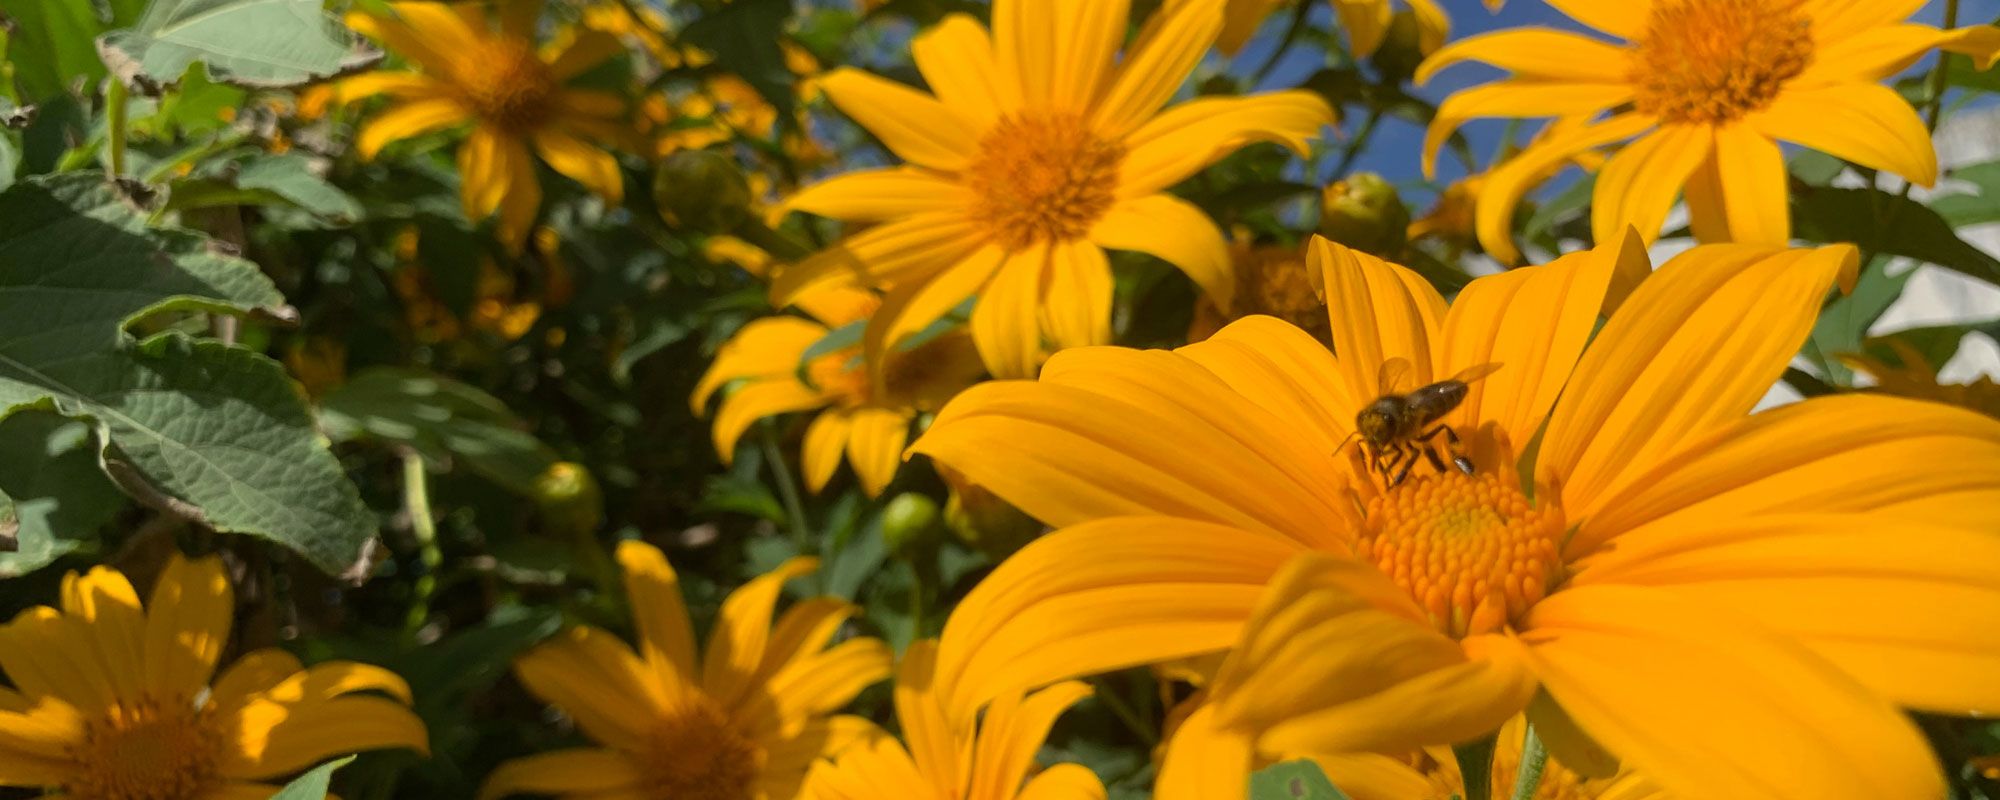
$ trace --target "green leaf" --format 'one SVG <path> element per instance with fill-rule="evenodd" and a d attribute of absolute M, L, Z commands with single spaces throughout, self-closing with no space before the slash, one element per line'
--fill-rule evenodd
<path fill-rule="evenodd" d="M 12 497 L 18 528 L 18 550 L 0 554 L 0 579 L 15 577 L 39 569 L 91 539 L 126 505 L 124 496 L 100 471 L 97 458 L 98 446 L 89 425 L 46 412 L 21 411 L 0 422 L 0 452 L 8 455 L 0 461 L 0 491 Z"/>
<path fill-rule="evenodd" d="M 96 173 L 73 173 L 20 183 L 0 195 L 0 417 L 30 405 L 93 422 L 101 444 L 100 463 L 119 485 L 143 500 L 202 522 L 219 531 L 262 536 L 297 550 L 323 570 L 340 573 L 356 563 L 376 528 L 375 519 L 319 437 L 302 397 L 279 364 L 254 352 L 169 331 L 137 342 L 125 328 L 164 311 L 288 314 L 270 281 L 249 262 L 221 253 L 211 241 L 185 230 L 147 230 L 139 213 Z"/>
<path fill-rule="evenodd" d="M 364 370 L 330 393 L 321 401 L 321 421 L 329 437 L 338 442 L 373 439 L 411 447 L 442 470 L 457 460 L 469 469 L 522 496 L 534 496 L 534 480 L 560 458 L 551 448 L 526 431 L 527 426 L 498 399 L 475 387 L 417 368 L 378 367 Z"/>
<path fill-rule="evenodd" d="M 333 772 L 353 761 L 355 757 L 351 755 L 321 765 L 292 781 L 271 797 L 271 800 L 325 800 L 329 794 L 329 784 Z"/>
<path fill-rule="evenodd" d="M 1250 800 L 1348 800 L 1347 796 L 1334 785 L 1315 762 L 1301 759 L 1273 765 L 1252 774 L 1250 786 Z"/>
<path fill-rule="evenodd" d="M 1915 273 L 1913 268 L 1894 275 L 1886 271 L 1891 259 L 1878 257 L 1863 267 L 1854 291 L 1827 304 L 1815 324 L 1815 328 L 1804 349 L 1804 353 L 1833 384 L 1844 385 L 1851 384 L 1851 371 L 1837 359 L 1840 354 L 1859 352 L 1868 330 L 1900 296 L 1904 287 Z"/>
<path fill-rule="evenodd" d="M 14 145 L 12 135 L 0 130 L 0 190 L 4 190 L 15 182 L 20 158 L 19 149 Z"/>
<path fill-rule="evenodd" d="M 19 522 L 17 509 L 12 499 L 3 493 L 0 493 L 0 556 L 13 553 L 19 550 Z"/>
<path fill-rule="evenodd" d="M 1971 193 L 1946 194 L 1931 198 L 1929 206 L 1954 228 L 1962 228 L 1970 225 L 2000 222 L 2000 161 L 1991 161 L 1950 170 L 1948 177 L 1954 182 L 1963 181 L 1973 184 L 1975 191 Z"/>
<path fill-rule="evenodd" d="M 128 82 L 168 83 L 180 77 L 191 63 L 205 63 L 215 80 L 255 88 L 293 87 L 366 62 L 351 56 L 352 34 L 322 8 L 322 0 L 152 0 L 135 26 L 99 36 L 97 49 L 108 67 Z"/>
<path fill-rule="evenodd" d="M 1900 368 L 1911 366 L 1905 363 L 1903 348 L 1921 358 L 1928 369 L 1934 371 L 1940 369 L 1956 355 L 1967 335 L 1981 333 L 2000 341 L 2000 318 L 1982 321 L 1911 328 L 1880 335 L 1867 337 L 1862 343 L 1861 351 L 1867 356 L 1891 367 Z"/>
<path fill-rule="evenodd" d="M 1819 186 L 1828 184 L 1847 169 L 1847 164 L 1840 159 L 1814 150 L 1801 150 L 1788 159 L 1788 171 L 1801 181 L 1809 185 Z"/>
<path fill-rule="evenodd" d="M 832 330 L 804 351 L 799 360 L 799 370 L 803 374 L 807 366 L 817 358 L 858 346 L 862 343 L 863 335 L 867 324 L 867 320 L 858 320 Z"/>
<path fill-rule="evenodd" d="M 79 79 L 97 80 L 105 75 L 105 70 L 90 42 L 109 28 L 131 24 L 138 17 L 144 0 L 112 0 L 103 3 L 86 0 L 10 0 L 0 4 L 0 11 L 15 21 L 6 56 L 15 67 L 15 80 L 25 102 L 39 102 L 64 92 Z"/>
<path fill-rule="evenodd" d="M 1824 243 L 1852 242 L 1866 252 L 1902 256 L 1941 266 L 2000 286 L 2000 261 L 1958 237 L 1950 224 L 1935 211 L 1914 200 L 1869 188 L 1817 188 L 1796 195 L 1793 211 L 1798 237 Z"/>
<path fill-rule="evenodd" d="M 779 121 L 789 119 L 794 102 L 793 86 L 794 76 L 786 65 L 780 42 L 793 7 L 790 0 L 737 0 L 713 8 L 683 31 L 681 40 L 714 55 L 717 66 L 744 79 L 777 110 Z"/>
<path fill-rule="evenodd" d="M 280 206 L 297 208 L 329 222 L 345 225 L 359 220 L 363 214 L 362 206 L 353 198 L 314 173 L 310 159 L 298 152 L 278 155 L 256 155 L 243 164 L 232 182 L 218 178 L 191 177 L 171 183 L 166 209 L 176 211 L 221 206 Z"/>

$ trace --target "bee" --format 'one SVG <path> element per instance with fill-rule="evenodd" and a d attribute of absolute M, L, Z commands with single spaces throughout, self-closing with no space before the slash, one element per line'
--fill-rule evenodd
<path fill-rule="evenodd" d="M 1398 356 L 1383 363 L 1377 383 L 1384 394 L 1356 413 L 1355 431 L 1348 440 L 1359 438 L 1371 470 L 1384 476 L 1390 489 L 1403 482 L 1419 459 L 1426 459 L 1441 474 L 1448 468 L 1437 451 L 1436 440 L 1442 435 L 1454 466 L 1467 476 L 1474 474 L 1474 466 L 1464 453 L 1461 441 L 1455 431 L 1440 421 L 1464 401 L 1470 384 L 1496 371 L 1502 365 L 1491 363 L 1471 367 L 1451 377 L 1401 394 L 1399 387 L 1410 373 L 1410 362 Z"/>

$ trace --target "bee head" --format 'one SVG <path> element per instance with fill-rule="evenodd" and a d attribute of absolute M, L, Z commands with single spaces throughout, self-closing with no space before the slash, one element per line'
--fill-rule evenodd
<path fill-rule="evenodd" d="M 1373 445 L 1382 446 L 1393 440 L 1401 426 L 1401 421 L 1405 411 L 1404 404 L 1396 397 L 1384 397 L 1362 409 L 1356 416 L 1356 430 L 1362 439 Z"/>

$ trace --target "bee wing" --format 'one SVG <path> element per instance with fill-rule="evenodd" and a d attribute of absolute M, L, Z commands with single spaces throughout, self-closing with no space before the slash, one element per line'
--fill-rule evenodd
<path fill-rule="evenodd" d="M 1403 392 L 1412 370 L 1412 365 L 1406 358 L 1394 357 L 1387 360 L 1382 364 L 1378 373 L 1378 392 L 1383 395 L 1399 394 Z"/>
<path fill-rule="evenodd" d="M 1484 364 L 1476 365 L 1465 369 L 1453 376 L 1452 380 L 1468 384 L 1488 376 L 1500 369 L 1504 365 L 1494 362 L 1489 362 Z"/>

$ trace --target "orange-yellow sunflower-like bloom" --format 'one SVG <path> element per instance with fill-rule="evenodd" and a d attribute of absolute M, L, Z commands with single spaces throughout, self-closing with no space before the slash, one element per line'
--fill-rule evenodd
<path fill-rule="evenodd" d="M 499 237 L 515 249 L 525 242 L 542 197 L 531 151 L 551 167 L 613 203 L 622 200 L 623 184 L 616 159 L 599 147 L 634 137 L 625 122 L 626 100 L 612 92 L 568 87 L 566 82 L 624 50 L 611 33 L 585 29 L 560 46 L 538 49 L 534 38 L 543 0 L 500 0 L 491 21 L 485 3 L 392 2 L 393 17 L 355 11 L 347 16 L 347 24 L 408 61 L 412 71 L 376 71 L 344 79 L 336 87 L 337 98 L 344 102 L 382 94 L 393 99 L 389 108 L 366 123 L 354 143 L 359 156 L 370 159 L 392 142 L 468 123 L 473 127 L 457 150 L 462 202 L 467 217 L 476 221 L 499 213 Z"/>
<path fill-rule="evenodd" d="M 272 795 L 284 777 L 340 755 L 382 748 L 408 748 L 428 754 L 425 725 L 408 709 L 410 690 L 401 677 L 381 668 L 350 662 L 325 662 L 306 669 L 295 656 L 275 648 L 249 652 L 216 677 L 235 609 L 227 576 L 219 558 L 186 560 L 176 554 L 164 569 L 143 608 L 131 582 L 106 566 L 63 577 L 60 609 L 34 606 L 0 628 L 0 667 L 13 688 L 0 688 L 0 786 L 39 788 L 75 800 L 221 800 Z"/>
<path fill-rule="evenodd" d="M 1390 0 L 1330 0 L 1341 26 L 1347 32 L 1352 55 L 1357 58 L 1370 57 L 1381 47 L 1393 19 L 1393 8 Z M 1224 25 L 1215 45 L 1225 53 L 1235 54 L 1255 35 L 1266 18 L 1275 10 L 1307 0 L 1227 0 Z M 1434 0 L 1406 0 L 1417 26 L 1419 50 L 1425 55 L 1438 50 L 1449 36 L 1450 19 Z M 1489 10 L 1496 10 L 1504 4 L 1504 0 L 1484 0 Z"/>
<path fill-rule="evenodd" d="M 817 568 L 815 559 L 797 557 L 735 591 L 725 600 L 704 652 L 698 653 L 677 575 L 658 548 L 628 540 L 616 550 L 637 629 L 638 652 L 609 632 L 586 626 L 575 627 L 517 659 L 514 670 L 524 686 L 564 711 L 597 746 L 547 752 L 502 763 L 487 779 L 479 794 L 484 800 L 525 792 L 575 798 L 627 797 L 666 800 L 791 800 L 814 761 L 835 755 L 874 728 L 864 718 L 833 714 L 863 689 L 890 675 L 890 652 L 880 640 L 856 637 L 827 648 L 826 642 L 856 609 L 832 597 L 798 602 L 773 623 L 772 615 L 784 584 Z"/>
<path fill-rule="evenodd" d="M 1217 36 L 1222 24 L 1222 0 L 1190 0 L 1164 10 L 1149 21 L 1121 60 L 1117 57 L 1127 30 L 1128 0 L 1089 2 L 997 0 L 992 34 L 969 16 L 954 15 L 913 39 L 912 57 L 935 96 L 853 69 L 835 70 L 819 82 L 831 103 L 878 136 L 907 166 L 850 173 L 809 187 L 789 200 L 792 209 L 850 221 L 879 223 L 779 276 L 772 291 L 779 305 L 822 283 L 848 279 L 890 290 L 871 337 L 890 347 L 977 294 L 970 328 L 988 368 L 999 376 L 1032 376 L 1047 349 L 1108 342 L 1113 283 L 1104 248 L 1148 252 L 1185 270 L 1219 306 L 1227 308 L 1233 286 L 1225 237 L 1202 211 L 1164 190 L 1226 154 L 1256 141 L 1277 141 L 1303 154 L 1307 140 L 1333 119 L 1327 103 L 1301 91 L 1195 100 L 1162 111 Z"/>
<path fill-rule="evenodd" d="M 946 712 L 931 680 L 935 661 L 935 639 L 913 643 L 899 666 L 894 696 L 896 712 L 907 746 L 883 734 L 815 767 L 807 779 L 804 798 L 819 800 L 1104 800 L 1105 791 L 1097 776 L 1084 766 L 1071 763 L 1054 765 L 1026 779 L 1054 721 L 1073 704 L 1091 693 L 1086 683 L 1065 682 L 1028 694 L 1015 693 L 995 700 L 975 727 L 959 728 Z"/>
<path fill-rule="evenodd" d="M 1316 239 L 1308 256 L 1328 299 L 1333 352 L 1276 319 L 1249 317 L 1204 342 L 1165 352 L 1089 347 L 1056 355 L 1038 380 L 985 383 L 956 398 L 914 446 L 1059 529 L 1024 548 L 972 591 L 946 624 L 937 678 L 950 708 L 1080 674 L 1229 650 L 1211 686 L 1214 729 L 1234 747 L 1207 747 L 1202 774 L 1244 774 L 1257 754 L 1397 753 L 1489 734 L 1543 692 L 1564 720 L 1677 797 L 1940 797 L 1942 772 L 1899 706 L 1941 713 L 2000 712 L 2000 537 L 2000 423 L 1963 409 L 1885 396 L 1841 394 L 1750 414 L 1810 333 L 1826 293 L 1853 280 L 1858 254 L 1849 246 L 1797 251 L 1738 244 L 1697 247 L 1651 274 L 1636 233 L 1608 247 L 1473 281 L 1450 305 L 1413 271 Z M 1473 474 L 1417 462 L 1405 483 L 1389 487 L 1346 441 L 1391 363 L 1405 364 L 1413 387 L 1498 363 L 1442 421 L 1463 437 Z M 1580 736 L 1548 737 L 1559 757 L 1568 758 Z"/>
<path fill-rule="evenodd" d="M 1455 42 L 1429 58 L 1417 74 L 1420 81 L 1453 64 L 1476 60 L 1510 71 L 1513 77 L 1458 92 L 1443 103 L 1429 131 L 1425 163 L 1428 174 L 1439 146 L 1466 121 L 1481 118 L 1611 114 L 1593 123 L 1538 142 L 1490 175 L 1476 210 L 1479 238 L 1489 253 L 1506 263 L 1520 258 L 1509 231 L 1514 207 L 1528 190 L 1578 153 L 1626 142 L 1600 173 L 1594 188 L 1593 230 L 1600 243 L 1616 237 L 1629 223 L 1650 241 L 1659 231 L 1676 198 L 1685 195 L 1695 236 L 1705 242 L 1729 241 L 1781 245 L 1791 240 L 1785 172 L 1779 141 L 1795 143 L 1929 186 L 1937 179 L 1936 155 L 1928 131 L 1910 104 L 1880 82 L 1899 73 L 1934 48 L 1971 54 L 1983 70 L 2000 54 L 2000 29 L 1984 24 L 1948 31 L 1906 22 L 1924 0 L 1551 0 L 1552 4 L 1580 22 L 1624 41 L 1616 44 L 1576 33 L 1537 28 L 1493 32 Z"/>
<path fill-rule="evenodd" d="M 890 482 L 901 463 L 911 426 L 919 412 L 934 412 L 959 391 L 977 381 L 985 372 L 969 337 L 961 331 L 949 332 L 904 351 L 883 356 L 883 369 L 872 372 L 866 368 L 861 341 L 807 357 L 812 348 L 840 328 L 870 319 L 882 302 L 874 291 L 849 287 L 831 287 L 814 292 L 795 303 L 805 316 L 779 315 L 752 321 L 724 344 L 691 395 L 692 409 L 701 416 L 716 392 L 733 383 L 739 384 L 720 402 L 712 427 L 717 454 L 728 464 L 743 433 L 759 419 L 783 413 L 822 409 L 805 432 L 800 464 L 807 489 L 816 493 L 828 483 L 845 457 L 868 496 L 878 495 Z"/>

